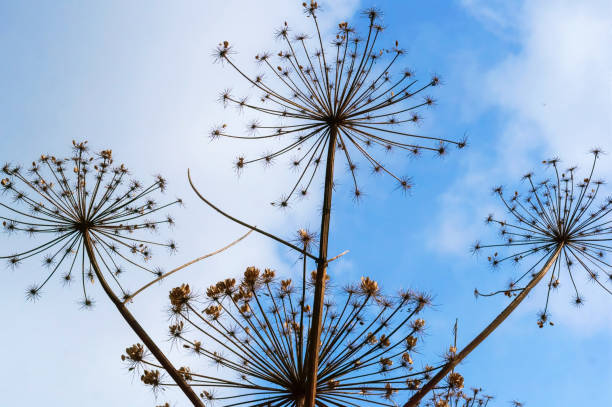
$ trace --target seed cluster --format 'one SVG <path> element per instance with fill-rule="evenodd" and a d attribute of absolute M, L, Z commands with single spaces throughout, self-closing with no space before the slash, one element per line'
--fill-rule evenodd
<path fill-rule="evenodd" d="M 186 284 L 170 291 L 171 313 L 176 321 L 169 327 L 170 338 L 180 343 L 195 356 L 199 356 L 235 375 L 222 374 L 212 377 L 194 369 L 182 368 L 191 386 L 200 387 L 203 400 L 220 405 L 294 405 L 304 396 L 307 374 L 305 365 L 308 333 L 310 329 L 312 290 L 306 282 L 296 287 L 291 279 L 279 279 L 273 270 L 247 267 L 240 282 L 233 278 L 224 279 L 209 287 L 203 296 L 197 297 Z M 379 405 L 393 406 L 395 396 L 415 390 L 439 368 L 426 365 L 416 369 L 413 361 L 418 343 L 425 326 L 425 320 L 417 317 L 431 301 L 427 295 L 404 290 L 394 297 L 383 296 L 376 282 L 364 276 L 358 284 L 347 286 L 335 296 L 336 304 L 330 297 L 326 299 L 316 401 L 330 405 L 352 405 L 356 402 Z M 459 391 L 463 386 L 463 378 L 455 372 L 449 379 L 448 387 Z M 141 363 L 147 369 L 159 370 L 159 366 L 149 361 L 131 358 L 130 351 L 124 357 L 132 363 Z M 150 374 L 142 377 L 145 384 L 163 386 L 162 382 L 151 380 Z"/>
<path fill-rule="evenodd" d="M 397 41 L 392 48 L 378 48 L 377 42 L 384 29 L 381 20 L 381 11 L 370 8 L 363 13 L 368 24 L 362 36 L 357 29 L 346 22 L 340 22 L 335 36 L 329 43 L 322 38 L 318 18 L 319 5 L 314 1 L 303 5 L 305 13 L 313 22 L 316 35 L 294 34 L 286 22 L 276 31 L 276 37 L 286 48 L 276 53 L 261 52 L 254 56 L 263 73 L 252 76 L 237 66 L 233 58 L 234 48 L 228 41 L 222 41 L 213 52 L 216 61 L 230 66 L 261 95 L 255 100 L 234 95 L 228 88 L 218 97 L 222 104 L 280 120 L 267 124 L 254 120 L 247 125 L 248 136 L 231 134 L 226 123 L 213 128 L 210 133 L 211 139 L 224 138 L 256 140 L 277 139 L 285 141 L 282 147 L 254 158 L 239 155 L 234 162 L 235 169 L 240 172 L 249 165 L 257 162 L 269 165 L 281 156 L 292 154 L 289 165 L 299 176 L 290 191 L 272 204 L 282 207 L 288 206 L 293 197 L 307 196 L 316 175 L 329 159 L 329 149 L 338 149 L 344 160 L 353 182 L 353 195 L 357 200 L 364 194 L 357 181 L 357 171 L 360 166 L 359 159 L 374 173 L 383 173 L 392 177 L 400 190 L 409 191 L 412 186 L 411 178 L 396 175 L 377 156 L 375 149 L 387 153 L 397 149 L 416 157 L 425 150 L 440 155 L 447 154 L 448 144 L 463 148 L 467 141 L 414 134 L 414 126 L 423 121 L 418 109 L 436 104 L 431 96 L 422 96 L 425 91 L 440 84 L 440 78 L 436 75 L 423 84 L 419 84 L 410 68 L 393 75 L 390 71 L 405 53 Z"/>
<path fill-rule="evenodd" d="M 123 263 L 156 276 L 162 275 L 161 270 L 147 266 L 152 254 L 152 247 L 162 247 L 173 253 L 178 249 L 175 241 L 157 242 L 138 237 L 140 231 L 156 231 L 162 224 L 173 226 L 174 220 L 169 214 L 158 219 L 152 218 L 168 207 L 182 203 L 180 199 L 159 205 L 151 196 L 156 192 L 164 192 L 167 183 L 163 177 L 157 175 L 149 186 L 143 186 L 139 181 L 130 181 L 128 169 L 122 164 L 115 166 L 111 150 L 104 150 L 95 154 L 90 153 L 87 142 L 73 142 L 71 158 L 59 158 L 49 155 L 42 155 L 27 169 L 6 163 L 2 166 L 1 171 L 4 177 L 0 182 L 2 196 L 0 217 L 3 229 L 9 235 L 20 233 L 33 237 L 43 237 L 45 242 L 23 252 L 0 256 L 12 268 L 19 266 L 24 260 L 40 256 L 45 269 L 49 270 L 43 281 L 27 288 L 27 298 L 36 299 L 47 282 L 60 270 L 64 270 L 62 281 L 70 284 L 76 273 L 80 274 L 83 295 L 82 306 L 91 307 L 94 302 L 87 293 L 86 282 L 94 283 L 96 277 L 90 266 L 90 260 L 85 249 L 86 234 L 91 241 L 100 267 L 111 279 L 127 298 L 128 293 L 119 282 L 119 277 L 124 271 Z"/>
<path fill-rule="evenodd" d="M 554 158 L 542 162 L 554 173 L 551 178 L 536 181 L 533 173 L 526 174 L 522 179 L 527 185 L 527 192 L 506 194 L 502 186 L 493 189 L 507 210 L 510 221 L 490 215 L 486 218 L 486 223 L 498 226 L 500 235 L 505 241 L 495 244 L 475 243 L 472 248 L 475 253 L 487 248 L 493 251 L 487 258 L 493 268 L 505 262 L 520 263 L 526 259 L 530 260 L 528 269 L 516 279 L 512 280 L 506 289 L 487 294 L 483 294 L 476 290 L 474 294 L 486 296 L 501 294 L 512 297 L 523 291 L 524 281 L 534 274 L 558 251 L 547 285 L 548 293 L 543 311 L 539 313 L 538 324 L 541 328 L 547 323 L 551 324 L 548 309 L 550 292 L 559 288 L 564 270 L 575 293 L 573 303 L 578 306 L 585 301 L 579 290 L 579 282 L 575 276 L 576 269 L 584 271 L 588 279 L 611 295 L 612 291 L 606 284 L 612 283 L 611 263 L 607 257 L 612 251 L 612 196 L 599 201 L 598 196 L 604 184 L 603 180 L 594 178 L 596 164 L 602 151 L 596 148 L 592 151 L 593 162 L 585 177 L 578 177 L 576 166 L 562 171 L 560 167 L 560 159 Z M 503 255 L 497 251 L 501 248 L 508 248 L 513 252 Z"/>

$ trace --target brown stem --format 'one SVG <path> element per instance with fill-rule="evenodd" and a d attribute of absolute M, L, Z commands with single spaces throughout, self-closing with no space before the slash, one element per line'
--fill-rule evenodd
<path fill-rule="evenodd" d="M 308 339 L 307 352 L 307 371 L 306 395 L 304 405 L 307 407 L 314 407 L 315 403 L 320 340 L 322 325 L 322 320 L 325 286 L 325 281 L 327 262 L 327 255 L 330 217 L 333 191 L 333 183 L 334 161 L 336 147 L 337 129 L 336 125 L 330 125 L 330 136 L 326 166 L 326 171 L 319 248 L 319 256 L 317 260 L 317 269 L 311 329 Z"/>
<path fill-rule="evenodd" d="M 177 371 L 172 364 L 154 342 L 116 295 L 106 281 L 97 262 L 89 232 L 83 232 L 85 246 L 90 263 L 107 296 L 109 297 L 127 323 L 143 342 L 148 349 L 155 357 L 184 393 L 194 406 L 200 407 L 204 407 L 204 405 L 192 388 L 186 383 L 184 379 Z"/>
<path fill-rule="evenodd" d="M 170 271 L 151 281 L 123 300 L 122 304 L 126 304 L 132 301 L 134 297 L 154 284 L 162 280 L 176 272 L 181 270 L 191 265 L 207 258 L 211 257 L 224 251 L 229 248 L 238 243 L 249 235 L 254 230 L 249 230 L 248 232 L 236 240 L 227 245 L 222 248 L 190 261 Z"/>
<path fill-rule="evenodd" d="M 260 229 L 255 226 L 248 224 L 230 215 L 214 205 L 209 201 L 198 191 L 194 185 L 190 175 L 190 171 L 188 168 L 188 178 L 190 185 L 198 197 L 209 206 L 220 214 L 234 222 L 239 224 L 266 236 L 283 244 L 287 246 L 300 253 L 302 253 L 303 249 L 292 244 L 282 239 L 277 236 L 270 233 L 264 231 Z M 307 252 L 306 255 L 314 260 L 318 260 L 318 258 L 311 254 Z"/>
<path fill-rule="evenodd" d="M 414 407 L 418 406 L 421 399 L 428 393 L 469 354 L 495 330 L 518 306 L 527 296 L 532 289 L 536 286 L 547 273 L 552 265 L 555 263 L 564 245 L 565 244 L 561 243 L 539 272 L 513 301 L 476 337 L 450 362 L 446 365 L 416 393 L 415 393 L 403 407 Z"/>

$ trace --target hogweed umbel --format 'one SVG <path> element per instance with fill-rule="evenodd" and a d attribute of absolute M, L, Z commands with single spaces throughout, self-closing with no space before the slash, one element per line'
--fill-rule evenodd
<path fill-rule="evenodd" d="M 363 38 L 359 36 L 358 29 L 345 22 L 340 23 L 336 34 L 330 42 L 323 40 L 318 18 L 319 7 L 316 1 L 302 4 L 307 17 L 312 19 L 315 29 L 312 38 L 306 34 L 293 35 L 286 21 L 277 31 L 276 36 L 286 48 L 275 54 L 263 52 L 254 56 L 266 74 L 250 75 L 238 66 L 232 56 L 235 52 L 229 41 L 222 41 L 213 52 L 216 61 L 230 66 L 260 94 L 259 99 L 252 102 L 247 98 L 235 96 L 228 89 L 220 94 L 220 102 L 273 119 L 275 123 L 262 123 L 254 120 L 247 126 L 252 135 L 239 135 L 230 133 L 226 124 L 213 128 L 210 134 L 212 138 L 228 138 L 258 140 L 278 139 L 283 141 L 283 146 L 254 158 L 239 155 L 233 164 L 238 172 L 256 162 L 269 164 L 278 158 L 291 153 L 290 166 L 297 172 L 297 179 L 288 192 L 272 204 L 281 207 L 288 207 L 293 197 L 307 195 L 320 169 L 325 165 L 325 172 L 318 263 L 316 277 L 313 310 L 313 330 L 308 341 L 309 355 L 310 386 L 306 398 L 306 405 L 313 406 L 319 353 L 317 349 L 321 333 L 325 287 L 330 215 L 333 191 L 335 162 L 337 150 L 342 155 L 353 182 L 353 197 L 358 200 L 363 194 L 355 172 L 363 162 L 373 173 L 384 173 L 393 178 L 400 190 L 409 191 L 412 187 L 411 178 L 395 174 L 371 149 L 386 151 L 399 150 L 414 156 L 426 150 L 438 155 L 445 155 L 450 144 L 463 148 L 467 141 L 420 135 L 405 126 L 416 125 L 421 119 L 418 109 L 435 104 L 431 96 L 422 97 L 427 89 L 440 85 L 440 78 L 436 75 L 423 84 L 418 84 L 409 68 L 392 77 L 391 70 L 405 53 L 397 41 L 391 48 L 377 48 L 377 42 L 383 29 L 380 10 L 371 8 L 362 13 L 367 21 Z M 272 61 L 276 56 L 281 60 L 277 63 Z"/>
<path fill-rule="evenodd" d="M 504 241 L 496 244 L 475 243 L 471 250 L 478 252 L 483 249 L 490 249 L 494 252 L 487 258 L 494 268 L 506 262 L 520 263 L 524 260 L 532 260 L 527 270 L 506 289 L 489 294 L 480 294 L 477 290 L 475 295 L 488 295 L 503 294 L 513 299 L 509 305 L 477 336 L 459 353 L 456 359 L 442 369 L 416 394 L 404 406 L 415 407 L 426 394 L 506 319 L 549 272 L 546 302 L 537 322 L 540 328 L 549 323 L 548 306 L 551 291 L 559 286 L 562 273 L 566 271 L 576 295 L 573 301 L 578 306 L 583 302 L 574 274 L 575 268 L 585 271 L 588 278 L 607 292 L 612 293 L 599 278 L 602 272 L 608 281 L 612 283 L 612 265 L 606 257 L 612 252 L 612 198 L 608 197 L 601 201 L 597 198 L 604 181 L 594 178 L 595 167 L 602 153 L 599 149 L 592 150 L 593 162 L 586 176 L 582 178 L 578 176 L 576 167 L 571 167 L 564 171 L 560 169 L 560 161 L 557 157 L 542 162 L 552 170 L 553 175 L 550 179 L 536 180 L 534 174 L 528 173 L 522 178 L 527 184 L 527 191 L 524 195 L 516 191 L 506 196 L 502 187 L 494 187 L 494 193 L 501 199 L 511 221 L 489 215 L 486 222 L 498 225 Z M 505 248 L 512 250 L 510 254 L 501 254 L 497 251 Z"/>
<path fill-rule="evenodd" d="M 550 293 L 560 286 L 564 273 L 574 292 L 573 303 L 578 306 L 583 304 L 584 298 L 579 289 L 579 282 L 575 276 L 577 271 L 586 273 L 587 278 L 608 293 L 612 294 L 606 284 L 612 283 L 612 265 L 607 257 L 612 251 L 612 196 L 598 201 L 599 190 L 604 184 L 603 180 L 594 178 L 595 165 L 602 152 L 595 148 L 591 167 L 585 178 L 578 176 L 576 167 L 560 170 L 559 158 L 544 160 L 543 164 L 553 169 L 554 177 L 537 181 L 533 173 L 526 174 L 523 179 L 529 189 L 525 195 L 516 191 L 507 196 L 501 186 L 493 189 L 507 210 L 510 221 L 489 214 L 485 222 L 498 226 L 504 241 L 496 244 L 475 243 L 472 250 L 476 252 L 489 248 L 492 252 L 487 258 L 492 267 L 497 267 L 506 262 L 517 264 L 527 261 L 531 264 L 519 277 L 511 281 L 507 288 L 487 295 L 476 291 L 476 295 L 487 296 L 501 294 L 511 297 L 524 290 L 523 282 L 536 275 L 537 268 L 558 251 L 547 285 L 547 293 L 545 305 L 539 316 L 538 324 L 541 328 L 549 319 L 548 309 Z M 511 253 L 499 254 L 502 249 L 508 249 Z"/>
<path fill-rule="evenodd" d="M 118 288 L 124 298 L 129 298 L 129 292 L 121 286 L 118 277 L 126 267 L 135 268 L 154 276 L 161 276 L 162 272 L 147 265 L 154 245 L 175 252 L 177 247 L 173 241 L 157 242 L 140 236 L 139 232 L 156 230 L 161 224 L 172 225 L 174 221 L 168 214 L 155 219 L 163 209 L 182 203 L 180 198 L 165 204 L 157 204 L 152 197 L 154 193 L 164 191 L 167 181 L 159 175 L 146 187 L 137 181 L 128 181 L 129 173 L 125 164 L 115 165 L 111 149 L 92 154 L 85 142 L 73 142 L 73 155 L 65 159 L 43 154 L 27 170 L 6 163 L 2 168 L 3 177 L 0 181 L 3 196 L 11 199 L 13 203 L 0 202 L 2 226 L 9 235 L 20 231 L 33 237 L 48 236 L 43 243 L 22 252 L 0 257 L 7 260 L 10 267 L 14 268 L 27 259 L 42 257 L 43 267 L 48 269 L 42 282 L 31 286 L 27 292 L 28 298 L 35 299 L 54 275 L 65 268 L 62 278 L 65 282 L 71 281 L 77 272 L 80 276 L 84 307 L 92 307 L 93 301 L 86 291 L 88 283 L 98 281 L 125 320 L 196 406 L 201 404 L 199 399 L 121 301 L 107 280 L 108 279 Z"/>
<path fill-rule="evenodd" d="M 160 212 L 169 207 L 181 203 L 179 199 L 160 205 L 153 198 L 153 194 L 164 191 L 167 181 L 159 175 L 148 187 L 138 181 L 129 179 L 129 173 L 124 164 L 114 166 L 111 149 L 94 154 L 88 153 L 87 142 L 73 142 L 74 154 L 67 159 L 42 154 L 27 170 L 6 163 L 2 168 L 1 186 L 3 195 L 11 198 L 11 203 L 6 199 L 0 205 L 6 214 L 0 216 L 4 231 L 9 234 L 22 233 L 32 238 L 47 237 L 43 243 L 25 251 L 2 256 L 13 269 L 28 259 L 42 257 L 43 269 L 49 270 L 42 282 L 31 286 L 27 291 L 28 298 L 37 298 L 45 285 L 59 272 L 63 272 L 61 279 L 65 282 L 70 282 L 76 277 L 80 277 L 84 304 L 89 305 L 93 302 L 87 291 L 87 284 L 96 280 L 87 258 L 84 233 L 88 233 L 103 272 L 126 297 L 129 291 L 121 285 L 119 278 L 126 270 L 126 265 L 143 271 L 152 276 L 159 276 L 162 270 L 148 265 L 154 247 L 160 247 L 172 254 L 178 247 L 174 241 L 158 242 L 140 236 L 141 230 L 154 231 L 162 225 L 171 225 L 175 222 L 171 216 Z"/>
<path fill-rule="evenodd" d="M 361 160 L 374 173 L 384 173 L 393 178 L 400 189 L 407 190 L 413 187 L 409 177 L 396 175 L 376 156 L 375 149 L 387 152 L 398 149 L 417 157 L 421 152 L 429 151 L 439 155 L 445 155 L 449 144 L 463 148 L 467 142 L 416 134 L 414 126 L 423 120 L 418 109 L 435 104 L 432 96 L 423 96 L 425 91 L 440 84 L 440 79 L 437 75 L 420 85 L 409 68 L 392 75 L 396 64 L 405 53 L 397 41 L 391 48 L 377 48 L 377 42 L 383 30 L 380 10 L 368 9 L 363 13 L 367 20 L 367 29 L 362 38 L 354 27 L 345 22 L 339 24 L 335 37 L 329 42 L 323 39 L 318 22 L 318 6 L 316 2 L 302 4 L 307 16 L 312 18 L 315 28 L 314 36 L 293 33 L 286 21 L 276 32 L 276 37 L 286 48 L 276 53 L 260 52 L 254 58 L 263 71 L 257 75 L 249 75 L 233 60 L 234 49 L 227 40 L 220 43 L 214 53 L 216 60 L 233 68 L 261 95 L 254 101 L 234 95 L 230 90 L 224 90 L 218 99 L 226 106 L 233 106 L 281 121 L 271 124 L 263 124 L 256 120 L 249 123 L 246 130 L 252 135 L 238 135 L 230 133 L 226 124 L 213 128 L 209 135 L 214 139 L 222 137 L 252 140 L 277 139 L 284 142 L 282 147 L 254 158 L 239 156 L 234 163 L 236 170 L 241 171 L 252 163 L 270 164 L 280 157 L 292 154 L 289 164 L 297 173 L 297 180 L 288 192 L 272 204 L 286 208 L 294 197 L 307 195 L 317 174 L 326 161 L 334 161 L 334 149 L 340 150 L 352 180 L 354 197 L 358 198 L 364 193 L 358 183 L 357 172 Z"/>
<path fill-rule="evenodd" d="M 197 296 L 187 284 L 170 291 L 171 314 L 174 318 L 169 330 L 170 337 L 193 354 L 234 375 L 223 374 L 215 376 L 194 368 L 199 362 L 193 361 L 190 366 L 181 368 L 192 387 L 201 388 L 200 396 L 213 405 L 236 406 L 304 406 L 307 389 L 307 337 L 312 325 L 312 285 L 303 280 L 301 286 L 288 279 L 279 279 L 273 270 L 248 267 L 239 282 L 231 277 L 210 286 L 203 295 Z M 427 295 L 410 291 L 401 291 L 395 296 L 383 296 L 377 282 L 363 277 L 358 284 L 348 286 L 326 300 L 320 350 L 316 398 L 317 405 L 372 405 L 395 406 L 394 400 L 414 391 L 446 362 L 434 367 L 425 365 L 416 369 L 413 359 L 426 322 L 419 315 L 431 302 Z M 130 368 L 137 362 L 150 375 L 159 376 L 160 365 L 131 356 L 128 348 L 127 360 Z M 455 379 L 443 387 L 458 391 L 463 387 L 463 378 L 457 373 Z M 143 375 L 143 383 L 163 387 L 163 382 L 153 382 Z M 314 284 L 314 272 L 309 281 Z"/>
<path fill-rule="evenodd" d="M 224 137 L 251 140 L 278 139 L 284 142 L 283 147 L 255 158 L 239 156 L 234 163 L 237 172 L 256 162 L 270 164 L 279 157 L 291 154 L 290 166 L 298 172 L 297 180 L 290 190 L 273 204 L 286 208 L 294 196 L 304 196 L 309 192 L 316 175 L 325 162 L 334 160 L 333 149 L 341 150 L 353 183 L 353 193 L 356 199 L 363 194 L 356 176 L 360 157 L 372 172 L 387 174 L 393 178 L 401 189 L 408 190 L 412 185 L 409 177 L 398 176 L 377 158 L 371 149 L 389 152 L 396 149 L 417 157 L 423 150 L 444 156 L 449 145 L 464 147 L 467 142 L 414 134 L 414 126 L 422 120 L 417 110 L 435 104 L 430 96 L 422 96 L 425 91 L 440 84 L 440 78 L 435 75 L 424 84 L 419 84 L 411 70 L 405 69 L 392 77 L 391 71 L 406 52 L 397 43 L 389 49 L 377 48 L 377 41 L 383 29 L 380 20 L 381 12 L 375 9 L 366 10 L 364 14 L 368 22 L 365 39 L 359 36 L 356 28 L 345 22 L 340 23 L 335 37 L 328 43 L 323 40 L 318 21 L 318 4 L 303 4 L 307 16 L 312 18 L 315 28 L 314 38 L 304 34 L 293 35 L 286 21 L 276 32 L 276 37 L 287 48 L 276 53 L 262 52 L 254 57 L 265 73 L 251 76 L 238 67 L 232 56 L 234 50 L 228 41 L 224 41 L 214 50 L 217 61 L 232 67 L 261 94 L 258 100 L 251 102 L 246 98 L 235 96 L 227 89 L 220 94 L 220 101 L 225 105 L 231 105 L 282 121 L 272 124 L 262 124 L 258 121 L 251 121 L 246 129 L 253 134 L 245 136 L 230 134 L 226 124 L 213 128 L 210 134 L 212 138 Z M 384 62 L 386 54 L 392 57 Z"/>
<path fill-rule="evenodd" d="M 471 388 L 469 391 L 461 389 L 455 390 L 450 389 L 445 391 L 439 392 L 433 391 L 429 401 L 425 402 L 425 407 L 487 407 L 494 397 L 483 393 L 482 389 L 478 388 Z"/>

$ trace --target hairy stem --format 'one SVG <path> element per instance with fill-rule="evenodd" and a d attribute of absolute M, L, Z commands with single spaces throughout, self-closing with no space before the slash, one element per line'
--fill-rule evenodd
<path fill-rule="evenodd" d="M 121 301 L 115 294 L 106 281 L 97 262 L 89 232 L 85 231 L 83 235 L 84 237 L 84 243 L 90 263 L 106 294 L 117 308 L 124 319 L 132 329 L 144 343 L 147 348 L 155 357 L 191 402 L 198 407 L 204 407 L 204 405 L 192 388 L 186 383 L 184 379 L 177 371 L 172 364 L 154 342 Z"/>
<path fill-rule="evenodd" d="M 561 243 L 545 264 L 540 271 L 529 283 L 517 297 L 477 336 L 450 362 L 446 365 L 416 393 L 415 393 L 403 407 L 414 407 L 418 406 L 421 399 L 427 395 L 442 380 L 469 354 L 493 332 L 518 306 L 527 296 L 532 289 L 538 284 L 547 273 L 551 267 L 555 263 L 565 244 Z"/>
<path fill-rule="evenodd" d="M 322 323 L 322 319 L 325 288 L 325 281 L 327 262 L 327 255 L 330 219 L 333 189 L 333 182 L 334 162 L 337 134 L 338 130 L 336 125 L 331 125 L 327 159 L 321 224 L 319 248 L 319 256 L 317 260 L 317 268 L 311 329 L 308 336 L 307 359 L 307 371 L 306 396 L 304 405 L 308 407 L 315 407 L 315 401 L 317 382 L 317 375 L 319 360 L 319 351 Z"/>

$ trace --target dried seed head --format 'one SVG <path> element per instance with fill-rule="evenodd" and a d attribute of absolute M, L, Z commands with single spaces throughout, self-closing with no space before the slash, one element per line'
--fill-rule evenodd
<path fill-rule="evenodd" d="M 579 178 L 576 173 L 576 167 L 572 167 L 563 172 L 559 170 L 560 159 L 556 158 L 541 161 L 553 173 L 551 178 L 538 182 L 534 173 L 528 173 L 522 177 L 527 189 L 522 193 L 517 190 L 507 194 L 502 186 L 496 186 L 493 191 L 509 211 L 509 219 L 501 219 L 493 215 L 486 217 L 486 224 L 498 226 L 500 236 L 504 239 L 502 243 L 484 244 L 478 242 L 472 247 L 474 252 L 489 248 L 493 253 L 486 257 L 492 267 L 497 267 L 508 261 L 518 264 L 531 260 L 531 273 L 522 273 L 521 277 L 512 280 L 508 288 L 487 294 L 476 291 L 479 296 L 502 294 L 512 299 L 526 288 L 529 278 L 537 275 L 538 269 L 551 260 L 550 275 L 547 284 L 549 293 L 560 285 L 561 273 L 568 273 L 572 282 L 580 281 L 574 277 L 577 270 L 586 271 L 586 276 L 608 293 L 612 293 L 600 279 L 599 272 L 603 272 L 610 280 L 609 261 L 605 259 L 612 251 L 612 237 L 609 225 L 612 220 L 612 205 L 609 199 L 601 204 L 597 204 L 597 195 L 604 183 L 593 177 L 599 153 L 595 153 L 588 176 Z M 538 326 L 553 325 L 548 319 L 548 301 L 537 322 Z M 573 301 L 574 305 L 583 305 L 579 284 L 571 284 L 574 292 Z M 500 247 L 514 251 L 507 254 L 501 253 Z"/>
<path fill-rule="evenodd" d="M 176 287 L 171 290 L 169 294 L 170 301 L 173 307 L 179 309 L 183 309 L 185 305 L 187 305 L 192 298 L 191 292 L 190 288 L 188 284 L 183 284 L 179 287 Z"/>
<path fill-rule="evenodd" d="M 174 316 L 177 320 L 170 328 L 170 338 L 182 343 L 182 348 L 219 366 L 237 372 L 239 379 L 231 387 L 237 400 L 247 401 L 252 399 L 254 392 L 265 398 L 270 384 L 263 373 L 272 369 L 279 372 L 283 381 L 277 392 L 280 401 L 285 400 L 289 403 L 295 401 L 294 389 L 303 386 L 307 371 L 304 351 L 311 319 L 313 287 L 305 285 L 294 287 L 291 279 L 278 279 L 274 270 L 248 267 L 239 286 L 234 279 L 224 279 L 209 288 L 207 294 L 210 303 L 203 308 L 201 318 L 190 317 L 180 312 Z M 337 297 L 333 286 L 327 288 L 328 294 L 324 305 L 326 316 L 323 329 L 328 339 L 320 343 L 320 352 L 329 355 L 322 359 L 321 369 L 328 370 L 333 379 L 322 376 L 318 385 L 320 397 L 333 397 L 348 403 L 360 400 L 364 405 L 377 404 L 372 397 L 379 397 L 389 400 L 397 394 L 407 392 L 407 386 L 395 385 L 406 379 L 406 372 L 396 372 L 396 367 L 409 370 L 416 384 L 427 378 L 433 368 L 428 367 L 421 372 L 414 371 L 414 362 L 409 352 L 416 344 L 416 338 L 410 335 L 412 325 L 406 322 L 406 311 L 414 314 L 419 294 L 406 294 L 397 301 L 381 295 L 377 283 L 365 277 L 355 287 L 340 291 Z M 192 291 L 185 285 L 174 289 L 170 299 L 173 307 L 179 307 L 192 296 Z M 185 336 L 185 330 L 188 325 L 194 327 L 189 336 L 204 333 L 206 338 L 213 341 L 204 349 L 201 342 Z M 284 360 L 296 360 L 295 373 L 286 374 L 282 367 Z M 227 381 L 210 379 L 209 387 L 227 391 Z M 187 380 L 198 378 L 198 373 L 186 368 L 180 371 Z M 386 384 L 375 389 L 367 383 L 374 378 Z M 384 309 L 386 317 L 382 321 L 372 309 Z M 156 379 L 154 373 L 147 373 L 147 383 L 153 383 Z M 296 346 L 285 347 L 289 337 Z M 396 351 L 405 342 L 406 351 Z M 286 359 L 279 359 L 274 355 L 286 354 Z M 339 342 L 347 344 L 341 347 L 331 345 Z M 412 323 L 422 327 L 422 319 Z M 246 390 L 243 383 L 250 383 Z"/>
<path fill-rule="evenodd" d="M 464 378 L 460 374 L 456 372 L 451 372 L 448 376 L 447 380 L 450 387 L 451 388 L 455 390 L 459 390 L 463 388 L 464 386 Z"/>
<path fill-rule="evenodd" d="M 159 387 L 160 385 L 160 374 L 159 370 L 144 370 L 144 372 L 142 376 L 141 375 L 141 380 L 144 384 L 149 385 L 155 388 Z"/>
<path fill-rule="evenodd" d="M 377 295 L 379 290 L 377 282 L 376 282 L 372 280 L 368 277 L 361 277 L 361 282 L 360 286 L 362 293 L 363 293 L 370 296 L 375 296 Z"/>
<path fill-rule="evenodd" d="M 252 136 L 232 135 L 214 128 L 210 137 L 265 140 L 277 137 L 285 143 L 273 152 L 252 160 L 238 158 L 234 164 L 237 170 L 255 161 L 267 162 L 282 155 L 299 152 L 297 157 L 291 161 L 291 166 L 299 175 L 289 194 L 274 205 L 283 208 L 288 207 L 291 200 L 306 191 L 321 168 L 319 164 L 326 156 L 326 151 L 337 148 L 344 153 L 340 156 L 353 169 L 359 159 L 396 180 L 405 192 L 413 186 L 409 180 L 396 175 L 376 158 L 375 151 L 365 151 L 365 147 L 379 147 L 382 151 L 403 150 L 411 152 L 427 151 L 439 155 L 446 154 L 448 145 L 465 148 L 465 140 L 453 140 L 418 136 L 400 126 L 421 120 L 415 109 L 436 104 L 434 99 L 427 95 L 422 103 L 413 97 L 441 84 L 441 78 L 436 74 L 422 87 L 414 88 L 413 71 L 405 70 L 396 80 L 390 70 L 405 52 L 396 40 L 393 47 L 385 50 L 394 57 L 383 69 L 376 64 L 384 58 L 384 49 L 374 51 L 376 42 L 384 27 L 377 22 L 381 14 L 379 10 L 371 9 L 365 12 L 369 21 L 365 26 L 367 41 L 361 41 L 356 29 L 341 21 L 331 42 L 337 50 L 337 55 L 332 55 L 320 44 L 324 43 L 318 24 L 314 26 L 315 51 L 308 51 L 308 35 L 298 34 L 292 41 L 302 43 L 297 48 L 289 37 L 290 28 L 284 23 L 275 33 L 276 38 L 289 48 L 272 53 L 258 53 L 254 58 L 276 81 L 268 80 L 260 73 L 250 76 L 232 59 L 229 44 L 225 42 L 219 44 L 214 53 L 215 59 L 232 67 L 244 79 L 261 92 L 260 102 L 247 103 L 224 92 L 220 98 L 223 103 L 280 119 L 280 126 L 261 126 L 255 121 L 246 126 Z M 316 2 L 304 2 L 304 9 L 307 16 L 317 20 L 315 12 L 319 7 Z M 353 172 L 353 189 L 355 199 L 363 196 Z M 277 55 L 281 62 L 275 65 L 270 62 L 270 55 Z"/>

